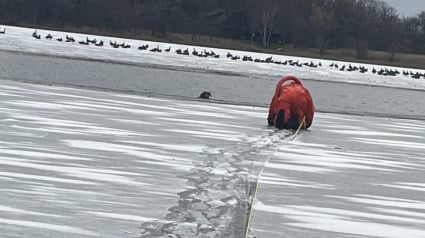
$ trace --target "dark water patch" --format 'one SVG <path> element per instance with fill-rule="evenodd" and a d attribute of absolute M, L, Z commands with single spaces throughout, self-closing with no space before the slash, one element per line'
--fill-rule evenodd
<path fill-rule="evenodd" d="M 172 66 L 144 65 L 143 67 L 130 65 L 62 58 L 56 58 L 25 53 L 0 51 L 0 78 L 49 85 L 57 85 L 79 87 L 102 90 L 117 90 L 122 92 L 171 97 L 188 100 L 196 100 L 202 90 L 212 92 L 212 97 L 209 102 L 243 105 L 268 106 L 274 92 L 275 84 L 280 77 L 259 74 L 241 75 L 224 72 L 205 71 Z M 400 118 L 424 119 L 425 109 L 424 91 L 365 85 L 322 81 L 305 79 L 304 83 L 311 90 L 317 111 L 362 115 L 385 116 Z"/>

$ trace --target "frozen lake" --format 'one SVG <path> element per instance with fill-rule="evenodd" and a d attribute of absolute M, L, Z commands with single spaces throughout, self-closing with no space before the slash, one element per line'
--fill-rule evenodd
<path fill-rule="evenodd" d="M 279 142 L 279 135 L 285 136 L 283 132 L 270 136 L 275 130 L 265 128 L 263 119 L 266 108 L 225 105 L 137 96 L 126 94 L 17 83 L 12 81 L 0 81 L 0 125 L 2 132 L 0 143 L 0 233 L 6 237 L 133 237 L 140 232 L 140 225 L 144 222 L 162 220 L 172 207 L 177 207 L 181 203 L 199 199 L 198 209 L 184 208 L 188 221 L 193 217 L 193 224 L 204 224 L 205 228 L 213 227 L 216 234 L 244 224 L 242 215 L 242 224 L 237 225 L 236 215 L 248 198 L 246 192 L 249 175 L 255 172 L 254 163 L 272 152 L 270 147 Z M 195 178 L 202 175 L 203 181 L 197 188 Z M 211 217 L 203 214 L 211 210 Z"/>
<path fill-rule="evenodd" d="M 370 117 L 357 117 L 328 114 L 320 114 L 315 123 L 314 129 L 303 133 L 294 141 L 278 148 L 268 163 L 260 180 L 258 195 L 253 218 L 252 234 L 258 238 L 287 237 L 363 237 L 420 238 L 425 237 L 425 184 L 423 178 L 425 166 L 424 154 L 425 138 L 425 121 L 420 121 Z"/>
<path fill-rule="evenodd" d="M 218 237 L 243 237 L 248 181 L 255 177 L 266 158 L 271 158 L 261 178 L 251 231 L 258 237 L 277 237 L 276 234 L 287 234 L 293 237 L 337 237 L 353 235 L 364 237 L 399 237 L 409 231 L 410 237 L 424 237 L 422 213 L 424 204 L 422 175 L 425 169 L 423 155 L 425 123 L 421 121 L 317 113 L 313 129 L 300 135 L 290 143 L 284 132 L 276 132 L 262 123 L 268 108 L 198 102 L 51 86 L 27 84 L 3 80 L 0 89 L 1 105 L 0 124 L 3 134 L 0 144 L 0 181 L 1 185 L 0 208 L 0 231 L 4 237 L 138 237 L 140 226 L 159 229 L 167 228 L 184 237 L 194 237 L 201 232 Z M 384 228 L 389 232 L 379 233 Z"/>
<path fill-rule="evenodd" d="M 267 75 L 232 73 L 221 73 L 214 71 L 163 66 L 159 65 L 136 65 L 116 64 L 97 61 L 82 60 L 0 51 L 0 77 L 6 79 L 47 84 L 87 86 L 97 89 L 115 89 L 127 92 L 138 92 L 144 94 L 165 95 L 188 99 L 196 98 L 204 89 L 212 92 L 214 101 L 235 104 L 257 105 L 267 107 L 270 102 L 276 83 L 281 77 Z M 424 118 L 425 110 L 424 91 L 390 87 L 379 87 L 368 85 L 337 82 L 329 81 L 303 80 L 313 95 L 317 109 L 323 112 L 331 112 L 411 118 Z M 391 78 L 387 80 L 395 80 Z"/>
<path fill-rule="evenodd" d="M 250 237 L 425 237 L 424 208 L 424 121 L 397 118 L 425 119 L 424 81 L 402 77 L 386 78 L 368 73 L 342 72 L 327 68 L 316 69 L 296 68 L 232 61 L 226 58 L 201 60 L 197 57 L 144 52 L 142 58 L 137 50 L 88 47 L 30 38 L 32 29 L 10 27 L 8 34 L 0 37 L 0 125 L 3 135 L 0 140 L 0 232 L 3 237 L 166 237 L 166 233 L 187 237 L 243 237 L 252 193 L 252 184 L 264 164 L 265 168 L 260 177 L 250 232 Z M 311 90 L 318 110 L 312 129 L 302 133 L 292 142 L 285 131 L 278 132 L 266 127 L 267 106 L 279 77 L 288 73 L 300 75 Z M 213 100 L 207 102 L 195 99 L 203 89 L 213 92 Z M 224 55 L 227 50 L 213 49 Z M 119 39 L 135 44 L 142 42 Z M 67 33 L 54 32 L 59 36 Z"/>

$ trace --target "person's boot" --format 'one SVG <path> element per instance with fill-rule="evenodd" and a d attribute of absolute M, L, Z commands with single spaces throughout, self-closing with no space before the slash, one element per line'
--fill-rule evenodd
<path fill-rule="evenodd" d="M 288 129 L 292 129 L 294 130 L 298 129 L 300 123 L 299 122 L 299 116 L 297 115 L 292 115 L 288 123 L 287 124 L 286 128 Z"/>
<path fill-rule="evenodd" d="M 279 129 L 284 129 L 285 117 L 285 112 L 282 108 L 278 113 L 276 119 L 275 127 Z"/>

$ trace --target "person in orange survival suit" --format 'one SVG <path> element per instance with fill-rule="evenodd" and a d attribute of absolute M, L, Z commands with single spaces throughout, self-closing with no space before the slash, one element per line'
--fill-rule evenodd
<path fill-rule="evenodd" d="M 274 95 L 271 102 L 267 119 L 269 126 L 273 126 L 279 129 L 297 129 L 302 123 L 302 129 L 306 129 L 310 127 L 312 123 L 315 110 L 315 107 L 310 92 L 296 76 L 285 76 L 277 83 Z"/>

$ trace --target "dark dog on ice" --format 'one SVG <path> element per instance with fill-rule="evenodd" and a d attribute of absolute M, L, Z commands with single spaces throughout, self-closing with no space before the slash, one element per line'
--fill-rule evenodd
<path fill-rule="evenodd" d="M 212 98 L 212 94 L 210 92 L 206 91 L 202 92 L 198 98 L 206 99 L 210 99 L 211 96 Z"/>

